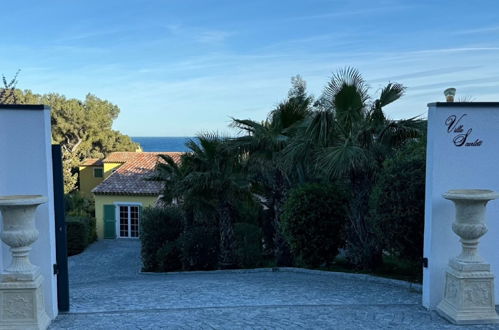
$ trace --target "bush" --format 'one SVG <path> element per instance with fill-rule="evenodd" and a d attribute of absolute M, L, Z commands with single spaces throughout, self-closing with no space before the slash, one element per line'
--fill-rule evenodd
<path fill-rule="evenodd" d="M 96 218 L 94 217 L 92 217 L 88 219 L 88 244 L 90 244 L 96 241 L 97 241 L 96 222 Z"/>
<path fill-rule="evenodd" d="M 256 201 L 252 195 L 240 196 L 240 200 L 237 200 L 236 204 L 234 208 L 234 215 L 235 223 L 247 223 L 255 225 L 258 225 L 261 220 L 263 210 L 260 202 Z"/>
<path fill-rule="evenodd" d="M 247 223 L 236 223 L 234 227 L 236 243 L 236 254 L 240 267 L 245 268 L 252 268 L 260 266 L 262 263 L 262 230 L 258 226 Z"/>
<path fill-rule="evenodd" d="M 203 227 L 198 226 L 188 227 L 188 230 L 182 234 L 179 240 L 181 251 L 181 255 L 183 267 L 186 270 L 207 270 L 216 269 L 218 264 L 219 231 L 217 227 L 213 226 Z"/>
<path fill-rule="evenodd" d="M 97 240 L 96 227 L 96 219 L 92 217 L 90 218 L 86 216 L 66 216 L 65 218 L 67 223 L 70 222 L 80 222 L 84 223 L 87 229 L 87 233 L 86 246 L 96 241 Z"/>
<path fill-rule="evenodd" d="M 423 251 L 424 221 L 425 179 L 425 140 L 418 142 L 412 142 L 406 145 L 391 158 L 386 160 L 381 171 L 378 176 L 377 181 L 370 198 L 370 213 L 376 235 L 386 250 L 403 259 L 419 262 L 421 260 Z"/>
<path fill-rule="evenodd" d="M 281 221 L 283 232 L 289 243 L 294 254 L 300 258 L 305 266 L 316 267 L 325 264 L 331 263 L 337 255 L 339 249 L 344 242 L 343 235 L 344 227 L 346 220 L 346 211 L 344 205 L 346 201 L 344 192 L 334 185 L 305 184 L 290 191 L 289 195 L 283 207 L 283 212 Z"/>
<path fill-rule="evenodd" d="M 87 247 L 88 243 L 88 225 L 86 222 L 75 219 L 70 219 L 70 221 L 67 221 L 67 246 L 68 256 L 76 255 L 82 252 Z"/>
<path fill-rule="evenodd" d="M 64 195 L 64 200 L 65 214 L 71 216 L 83 216 L 91 218 L 95 216 L 95 208 L 94 199 L 86 197 L 79 192 L 75 191 Z"/>
<path fill-rule="evenodd" d="M 142 219 L 140 226 L 141 253 L 143 265 L 143 271 L 161 271 L 166 270 L 165 267 L 171 270 L 170 266 L 166 266 L 167 262 L 176 263 L 172 261 L 174 254 L 170 243 L 175 242 L 179 237 L 183 229 L 183 216 L 181 210 L 177 207 L 169 207 L 165 208 L 144 208 Z"/>
<path fill-rule="evenodd" d="M 157 271 L 161 272 L 174 271 L 182 269 L 181 253 L 179 241 L 177 240 L 175 241 L 171 241 L 167 242 L 158 250 L 156 254 L 156 258 L 158 265 Z"/>
<path fill-rule="evenodd" d="M 269 256 L 274 256 L 275 245 L 274 238 L 275 234 L 274 217 L 274 209 L 267 209 L 262 211 L 260 221 L 260 226 L 262 230 L 263 242 L 263 251 L 264 255 Z"/>

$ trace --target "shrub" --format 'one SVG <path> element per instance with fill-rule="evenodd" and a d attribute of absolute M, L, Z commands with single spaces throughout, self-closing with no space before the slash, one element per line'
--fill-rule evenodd
<path fill-rule="evenodd" d="M 95 217 L 95 208 L 94 199 L 83 196 L 79 191 L 75 191 L 64 195 L 64 203 L 65 211 L 66 215 L 73 216 L 78 216 Z"/>
<path fill-rule="evenodd" d="M 237 200 L 234 209 L 234 213 L 235 223 L 247 223 L 255 225 L 258 225 L 261 219 L 263 211 L 262 207 L 260 203 L 254 199 L 252 195 L 240 196 L 240 200 Z"/>
<path fill-rule="evenodd" d="M 386 250 L 401 258 L 417 262 L 421 260 L 423 251 L 425 183 L 425 140 L 418 142 L 412 142 L 406 145 L 391 158 L 384 161 L 383 168 L 378 176 L 377 181 L 370 198 L 370 213 L 376 235 Z"/>
<path fill-rule="evenodd" d="M 88 225 L 86 222 L 75 219 L 70 219 L 67 223 L 67 246 L 68 256 L 76 255 L 80 253 L 87 247 L 88 243 Z"/>
<path fill-rule="evenodd" d="M 88 220 L 88 244 L 90 244 L 96 241 L 97 241 L 96 222 L 96 218 L 94 217 L 90 217 Z"/>
<path fill-rule="evenodd" d="M 168 207 L 164 208 L 144 208 L 142 219 L 140 226 L 141 253 L 144 271 L 160 271 L 160 263 L 165 266 L 167 261 L 172 258 L 172 251 L 168 251 L 167 243 L 176 241 L 179 237 L 183 229 L 183 216 L 181 210 L 177 207 Z"/>
<path fill-rule="evenodd" d="M 96 220 L 94 217 L 80 216 L 65 216 L 66 222 L 80 222 L 84 223 L 87 229 L 87 233 L 86 246 L 87 246 L 97 240 L 96 227 Z"/>
<path fill-rule="evenodd" d="M 260 266 L 262 262 L 262 230 L 258 226 L 247 223 L 236 223 L 234 227 L 236 243 L 236 254 L 240 267 L 245 268 L 252 268 Z"/>
<path fill-rule="evenodd" d="M 156 258 L 158 265 L 157 271 L 163 272 L 170 271 L 174 271 L 182 269 L 181 252 L 178 239 L 175 241 L 168 241 L 158 250 L 156 254 Z"/>
<path fill-rule="evenodd" d="M 262 211 L 260 221 L 260 225 L 262 230 L 263 242 L 263 253 L 268 256 L 274 256 L 275 245 L 274 238 L 275 234 L 274 217 L 274 209 L 267 209 Z"/>
<path fill-rule="evenodd" d="M 213 226 L 195 226 L 187 228 L 189 229 L 182 234 L 179 240 L 181 251 L 181 255 L 183 267 L 186 270 L 207 270 L 216 269 L 218 261 L 219 232 L 217 227 Z"/>
<path fill-rule="evenodd" d="M 300 258 L 306 266 L 315 267 L 332 262 L 338 253 L 338 249 L 344 244 L 343 233 L 346 216 L 346 211 L 344 207 L 345 201 L 345 195 L 343 191 L 336 186 L 330 185 L 310 184 L 306 184 L 291 190 L 287 199 L 283 207 L 283 212 L 281 220 L 282 228 L 294 254 Z"/>

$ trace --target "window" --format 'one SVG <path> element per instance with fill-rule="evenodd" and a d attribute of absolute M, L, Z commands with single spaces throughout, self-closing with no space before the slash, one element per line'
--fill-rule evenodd
<path fill-rule="evenodd" d="M 103 176 L 103 168 L 94 168 L 94 177 L 97 178 L 102 178 Z"/>
<path fill-rule="evenodd" d="M 130 238 L 139 238 L 139 205 L 119 205 L 119 237 Z"/>

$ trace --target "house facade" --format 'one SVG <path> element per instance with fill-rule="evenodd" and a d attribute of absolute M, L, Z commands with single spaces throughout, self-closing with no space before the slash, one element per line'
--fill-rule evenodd
<path fill-rule="evenodd" d="M 79 167 L 84 167 L 84 175 L 80 177 L 80 188 L 84 195 L 89 188 L 95 199 L 95 210 L 97 235 L 99 239 L 130 238 L 138 238 L 142 211 L 143 207 L 154 206 L 163 190 L 163 182 L 148 180 L 153 173 L 159 159 L 160 154 L 170 155 L 175 161 L 180 162 L 181 152 L 113 152 L 101 161 L 88 160 Z"/>
<path fill-rule="evenodd" d="M 86 159 L 79 167 L 79 190 L 81 194 L 87 197 L 92 197 L 91 190 L 101 183 L 104 179 L 104 173 L 103 164 L 101 159 Z"/>

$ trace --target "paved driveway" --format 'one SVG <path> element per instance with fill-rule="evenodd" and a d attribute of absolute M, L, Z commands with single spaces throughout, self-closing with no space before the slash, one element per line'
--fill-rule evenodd
<path fill-rule="evenodd" d="M 286 271 L 273 272 L 269 271 L 243 272 L 234 271 L 163 274 L 140 274 L 140 242 L 127 240 L 105 240 L 93 244 L 83 253 L 69 259 L 70 277 L 71 312 L 60 315 L 52 324 L 51 329 L 285 329 L 305 328 L 336 329 L 465 329 L 452 326 L 437 315 L 420 307 L 421 294 L 407 287 L 369 279 L 365 277 L 330 273 L 326 275 Z M 475 329 L 485 329 L 482 325 Z"/>

